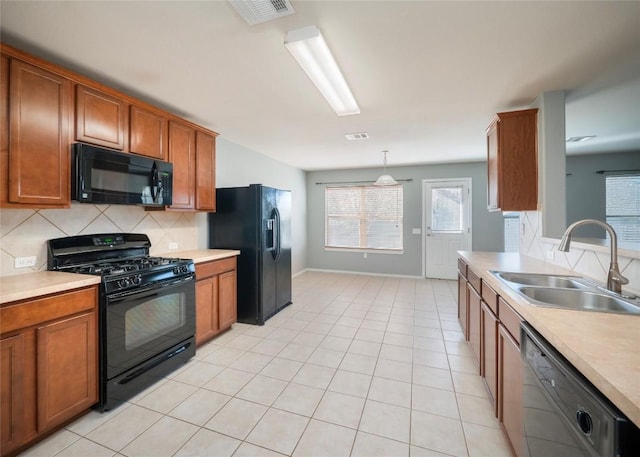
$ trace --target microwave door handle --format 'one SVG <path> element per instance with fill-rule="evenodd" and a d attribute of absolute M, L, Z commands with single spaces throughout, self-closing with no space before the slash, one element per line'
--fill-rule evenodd
<path fill-rule="evenodd" d="M 155 204 L 157 202 L 158 192 L 157 188 L 159 180 L 159 173 L 158 171 L 156 162 L 154 160 L 151 173 L 151 192 L 152 200 Z"/>

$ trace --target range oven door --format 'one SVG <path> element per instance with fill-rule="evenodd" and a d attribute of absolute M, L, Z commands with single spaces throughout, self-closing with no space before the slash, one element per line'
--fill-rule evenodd
<path fill-rule="evenodd" d="M 103 334 L 102 338 L 103 370 L 106 370 L 106 380 L 111 379 L 157 356 L 168 349 L 176 346 L 195 335 L 195 282 L 194 275 L 188 277 L 131 291 L 107 295 L 106 300 L 105 322 L 102 328 Z"/>

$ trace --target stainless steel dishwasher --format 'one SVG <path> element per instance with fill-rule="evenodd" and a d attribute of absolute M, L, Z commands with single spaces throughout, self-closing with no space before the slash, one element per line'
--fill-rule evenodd
<path fill-rule="evenodd" d="M 522 323 L 521 328 L 521 354 L 523 362 L 524 385 L 523 390 L 523 414 L 524 434 L 522 455 L 529 457 L 623 457 L 640 456 L 640 430 L 630 421 L 540 335 L 528 323 Z"/>

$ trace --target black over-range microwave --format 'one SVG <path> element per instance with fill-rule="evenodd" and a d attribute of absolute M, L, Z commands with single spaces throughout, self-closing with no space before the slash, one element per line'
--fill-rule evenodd
<path fill-rule="evenodd" d="M 173 168 L 171 163 L 140 156 L 115 151 L 82 143 L 75 143 L 72 147 L 72 199 L 85 203 L 108 204 L 122 204 L 152 206 L 172 205 L 172 182 Z"/>

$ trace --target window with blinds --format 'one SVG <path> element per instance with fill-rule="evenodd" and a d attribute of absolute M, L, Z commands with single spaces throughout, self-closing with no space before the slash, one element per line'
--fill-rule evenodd
<path fill-rule="evenodd" d="M 504 222 L 504 252 L 519 252 L 520 248 L 520 223 L 519 212 L 503 212 Z"/>
<path fill-rule="evenodd" d="M 389 186 L 353 186 L 325 187 L 325 248 L 375 250 L 390 250 L 401 251 L 403 247 L 403 185 Z"/>
<path fill-rule="evenodd" d="M 612 226 L 616 232 L 619 241 L 636 242 L 640 242 L 640 175 L 621 175 L 619 176 L 607 176 L 605 181 L 606 187 L 606 222 Z"/>

